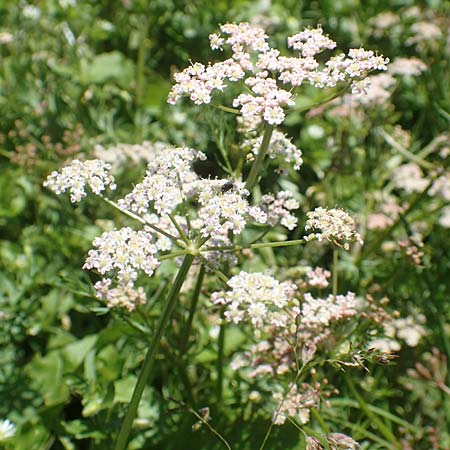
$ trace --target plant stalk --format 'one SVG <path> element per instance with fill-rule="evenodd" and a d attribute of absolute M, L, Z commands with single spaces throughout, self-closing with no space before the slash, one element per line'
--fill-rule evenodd
<path fill-rule="evenodd" d="M 246 181 L 245 187 L 250 193 L 256 184 L 257 184 L 263 164 L 264 159 L 267 153 L 268 148 L 273 133 L 274 127 L 266 123 L 265 126 L 262 142 L 255 160 Z"/>
<path fill-rule="evenodd" d="M 133 422 L 136 416 L 138 406 L 144 390 L 147 384 L 149 375 L 153 367 L 154 356 L 159 347 L 160 342 L 173 311 L 177 301 L 179 292 L 186 277 L 190 267 L 194 259 L 194 255 L 186 254 L 172 286 L 157 325 L 153 336 L 146 354 L 144 362 L 136 384 L 123 422 L 114 449 L 117 450 L 125 450 L 131 430 Z"/>
<path fill-rule="evenodd" d="M 338 250 L 337 248 L 333 248 L 333 268 L 332 289 L 332 293 L 334 297 L 336 297 L 338 292 Z"/>
<path fill-rule="evenodd" d="M 206 270 L 204 264 L 202 264 L 199 271 L 195 287 L 191 301 L 188 318 L 186 324 L 183 334 L 183 340 L 181 344 L 182 348 L 181 357 L 185 354 L 188 347 L 189 338 L 191 331 L 194 316 L 196 311 L 201 289 L 203 282 Z"/>

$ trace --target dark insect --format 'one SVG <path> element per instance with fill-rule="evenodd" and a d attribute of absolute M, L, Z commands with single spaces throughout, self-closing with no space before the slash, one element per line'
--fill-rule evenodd
<path fill-rule="evenodd" d="M 227 182 L 221 186 L 221 192 L 224 193 L 230 191 L 233 187 L 234 186 L 233 182 L 229 181 Z"/>

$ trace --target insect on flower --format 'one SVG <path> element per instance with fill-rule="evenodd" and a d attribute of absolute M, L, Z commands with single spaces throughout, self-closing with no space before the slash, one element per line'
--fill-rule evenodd
<path fill-rule="evenodd" d="M 225 193 L 231 190 L 234 186 L 234 185 L 232 181 L 229 181 L 227 182 L 221 186 L 221 192 L 224 193 Z"/>

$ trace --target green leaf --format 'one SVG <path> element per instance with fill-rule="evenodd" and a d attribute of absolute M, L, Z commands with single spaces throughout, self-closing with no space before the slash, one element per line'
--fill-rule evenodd
<path fill-rule="evenodd" d="M 97 335 L 91 335 L 87 336 L 79 341 L 74 342 L 66 346 L 62 351 L 62 356 L 66 364 L 66 370 L 71 372 L 77 369 L 85 359 L 87 355 L 90 351 L 95 345 L 97 341 Z"/>
<path fill-rule="evenodd" d="M 108 81 L 114 81 L 123 87 L 127 87 L 133 82 L 135 68 L 134 64 L 131 60 L 126 58 L 123 54 L 117 51 L 99 54 L 91 61 L 84 59 L 81 60 L 80 65 L 80 70 L 81 82 L 84 84 L 102 84 Z"/>
<path fill-rule="evenodd" d="M 64 363 L 59 353 L 55 351 L 50 353 L 43 357 L 37 356 L 28 367 L 29 376 L 33 378 L 35 387 L 40 391 L 46 405 L 48 406 L 66 402 L 69 397 L 69 390 L 63 379 Z"/>

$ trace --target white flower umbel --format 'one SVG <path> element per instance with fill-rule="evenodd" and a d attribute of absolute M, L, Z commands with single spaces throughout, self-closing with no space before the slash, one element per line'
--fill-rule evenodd
<path fill-rule="evenodd" d="M 354 221 L 347 212 L 340 209 L 327 209 L 319 207 L 312 211 L 307 213 L 308 218 L 305 226 L 305 230 L 318 230 L 304 237 L 307 242 L 316 239 L 319 241 L 327 240 L 347 250 L 350 242 L 359 242 L 361 245 L 363 242 L 359 234 L 356 230 L 356 225 Z"/>
<path fill-rule="evenodd" d="M 42 185 L 47 187 L 59 195 L 67 190 L 70 191 L 72 202 L 79 202 L 86 194 L 85 188 L 87 184 L 94 194 L 99 194 L 107 188 L 114 190 L 116 187 L 113 176 L 107 172 L 111 169 L 111 165 L 100 160 L 87 160 L 89 161 L 74 160 L 69 165 L 62 168 L 61 172 L 53 171 Z"/>
<path fill-rule="evenodd" d="M 256 117 L 263 118 L 270 126 L 282 123 L 285 117 L 285 108 L 295 105 L 292 89 L 307 83 L 319 88 L 329 88 L 343 82 L 358 82 L 373 70 L 386 70 L 388 60 L 363 49 L 351 49 L 347 55 L 342 54 L 332 57 L 324 64 L 315 57 L 324 50 L 336 48 L 336 43 L 324 34 L 321 28 L 307 29 L 288 38 L 288 46 L 298 53 L 297 57 L 282 56 L 279 50 L 271 48 L 268 42 L 268 37 L 262 29 L 246 23 L 234 24 L 229 23 L 221 26 L 221 31 L 225 37 L 215 34 L 210 35 L 211 48 L 223 50 L 227 46 L 231 47 L 232 56 L 227 60 L 206 66 L 196 63 L 174 76 L 176 83 L 169 94 L 168 102 L 174 104 L 183 96 L 187 96 L 196 104 L 209 104 L 215 91 L 223 91 L 230 82 L 243 80 L 251 92 L 242 93 L 234 99 L 233 106 L 240 109 L 242 116 L 246 118 Z M 281 83 L 287 85 L 286 89 L 280 88 Z"/>
<path fill-rule="evenodd" d="M 295 290 L 295 285 L 288 282 L 281 283 L 271 276 L 260 273 L 251 274 L 246 272 L 240 272 L 240 274 L 233 277 L 227 283 L 231 290 L 226 292 L 217 292 L 213 293 L 211 298 L 213 303 L 221 305 L 225 305 L 225 320 L 236 324 L 242 321 L 250 322 L 257 329 L 267 325 L 271 325 L 283 328 L 294 322 L 294 320 L 299 311 L 299 304 L 293 297 Z"/>
<path fill-rule="evenodd" d="M 133 311 L 137 304 L 145 303 L 145 292 L 135 285 L 141 272 L 150 277 L 159 265 L 158 253 L 171 251 L 173 246 L 177 247 L 173 254 L 165 255 L 170 258 L 189 253 L 207 264 L 209 268 L 217 269 L 224 261 L 234 264 L 236 257 L 230 236 L 241 234 L 248 222 L 267 223 L 267 213 L 263 207 L 250 205 L 247 199 L 249 193 L 241 181 L 225 179 L 201 179 L 192 168 L 194 159 L 205 159 L 204 154 L 191 148 L 167 148 L 158 152 L 149 164 L 143 181 L 135 186 L 132 192 L 116 203 L 105 198 L 106 202 L 114 206 L 143 225 L 143 229 L 136 231 L 129 227 L 105 232 L 93 242 L 94 248 L 90 251 L 83 268 L 96 270 L 103 278 L 96 284 L 97 296 L 107 302 L 108 306 L 121 306 Z M 72 196 L 78 200 L 86 195 L 84 188 L 87 183 L 94 193 L 100 194 L 107 186 L 111 187 L 113 179 L 106 171 L 110 165 L 98 160 L 84 162 L 75 160 L 69 167 L 63 168 L 61 173 L 53 173 L 45 184 L 59 194 L 70 188 Z M 276 213 L 283 225 L 291 229 L 297 221 L 288 211 L 298 206 L 294 199 L 279 196 L 277 206 L 280 212 L 270 211 L 272 223 Z M 195 207 L 187 209 L 187 202 Z"/>
<path fill-rule="evenodd" d="M 0 421 L 0 442 L 5 441 L 15 435 L 16 429 L 15 425 L 10 421 L 10 420 L 6 419 Z"/>

